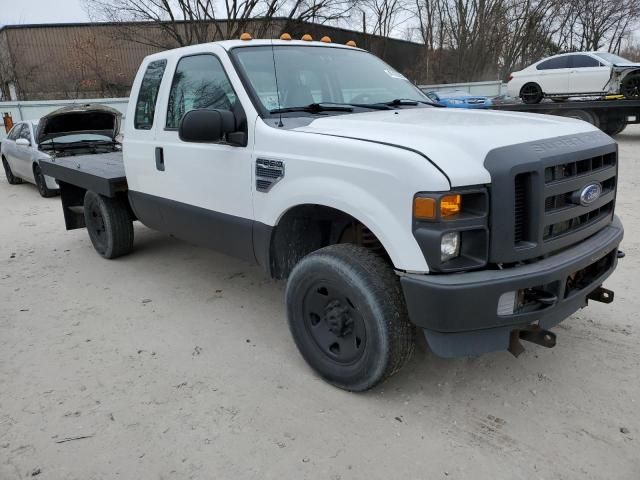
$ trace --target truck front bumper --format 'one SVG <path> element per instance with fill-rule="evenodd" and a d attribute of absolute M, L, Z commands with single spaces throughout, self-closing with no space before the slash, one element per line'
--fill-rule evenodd
<path fill-rule="evenodd" d="M 553 327 L 587 304 L 589 295 L 616 269 L 618 248 L 624 233 L 620 220 L 615 216 L 612 223 L 588 239 L 564 251 L 533 263 L 501 270 L 486 270 L 454 274 L 404 275 L 400 278 L 408 309 L 410 320 L 417 326 L 423 328 L 428 342 L 433 352 L 442 357 L 470 356 L 509 348 L 511 332 L 536 325 L 545 330 Z"/>

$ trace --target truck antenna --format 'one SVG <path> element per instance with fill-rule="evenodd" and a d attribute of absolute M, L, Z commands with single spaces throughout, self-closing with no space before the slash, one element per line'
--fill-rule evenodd
<path fill-rule="evenodd" d="M 284 126 L 282 121 L 282 117 L 280 97 L 277 74 L 277 69 L 276 65 L 274 47 L 273 43 L 273 39 L 271 39 L 271 47 L 272 55 L 274 70 L 274 74 L 276 90 L 278 108 L 279 112 L 279 118 L 277 126 L 280 128 Z"/>

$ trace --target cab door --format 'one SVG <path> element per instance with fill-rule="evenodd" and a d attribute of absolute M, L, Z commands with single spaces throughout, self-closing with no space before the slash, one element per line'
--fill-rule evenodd
<path fill-rule="evenodd" d="M 570 61 L 571 71 L 569 79 L 569 87 L 571 93 L 593 93 L 606 91 L 611 72 L 611 68 L 603 64 L 595 58 L 588 55 L 580 54 L 570 55 Z"/>
<path fill-rule="evenodd" d="M 178 131 L 183 114 L 194 109 L 220 109 L 234 111 L 237 127 L 246 129 L 244 111 L 232 86 L 221 58 L 228 59 L 209 50 L 177 58 L 168 68 L 159 99 L 160 120 L 155 127 L 154 156 L 148 159 L 147 167 L 154 170 L 140 182 L 144 194 L 157 204 L 163 223 L 163 230 L 177 237 L 241 258 L 254 259 L 252 238 L 253 218 L 251 179 L 252 175 L 251 150 L 250 146 L 240 146 L 224 141 L 213 143 L 193 143 L 180 140 Z"/>

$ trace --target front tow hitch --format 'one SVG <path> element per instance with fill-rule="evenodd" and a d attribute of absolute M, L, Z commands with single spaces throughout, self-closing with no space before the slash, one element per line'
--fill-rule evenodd
<path fill-rule="evenodd" d="M 515 330 L 511 332 L 510 341 L 508 351 L 516 357 L 523 353 L 525 349 L 521 343 L 520 340 L 531 342 L 547 348 L 553 348 L 556 344 L 556 335 L 552 332 L 543 329 L 536 325 L 531 326 L 520 330 Z"/>
<path fill-rule="evenodd" d="M 600 286 L 588 295 L 586 299 L 608 304 L 613 302 L 614 298 L 614 292 Z"/>

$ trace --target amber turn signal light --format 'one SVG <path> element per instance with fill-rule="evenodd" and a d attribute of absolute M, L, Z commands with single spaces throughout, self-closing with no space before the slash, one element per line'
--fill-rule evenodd
<path fill-rule="evenodd" d="M 447 217 L 459 214 L 461 210 L 461 195 L 458 194 L 454 195 L 449 195 L 443 196 L 440 200 L 440 213 L 441 217 Z"/>
<path fill-rule="evenodd" d="M 414 218 L 419 219 L 430 220 L 434 220 L 436 216 L 436 203 L 435 199 L 431 198 L 419 197 L 414 198 L 414 209 L 413 207 Z"/>

